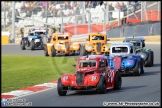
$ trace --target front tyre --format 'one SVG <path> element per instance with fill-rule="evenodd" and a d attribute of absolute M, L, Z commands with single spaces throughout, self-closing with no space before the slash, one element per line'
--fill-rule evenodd
<path fill-rule="evenodd" d="M 103 94 L 106 93 L 106 89 L 107 91 L 106 86 L 106 80 L 104 76 L 101 76 L 99 82 L 97 86 L 97 91 L 99 94 Z"/>
<path fill-rule="evenodd" d="M 61 77 L 60 79 L 59 77 L 57 85 L 57 89 L 59 96 L 65 96 L 67 93 L 67 91 L 63 91 L 63 86 L 61 81 Z"/>
<path fill-rule="evenodd" d="M 30 47 L 31 51 L 35 49 L 35 45 L 34 40 L 31 40 L 31 42 Z"/>
<path fill-rule="evenodd" d="M 44 45 L 44 54 L 45 56 L 49 56 L 48 53 L 47 47 L 48 46 Z"/>
<path fill-rule="evenodd" d="M 138 60 L 136 60 L 136 63 L 133 69 L 133 75 L 136 76 L 140 76 L 140 73 L 141 69 L 140 64 Z"/>
<path fill-rule="evenodd" d="M 55 50 L 54 46 L 52 46 L 51 51 L 51 52 L 50 56 L 53 57 L 56 55 L 56 48 Z"/>
<path fill-rule="evenodd" d="M 146 62 L 145 63 L 145 67 L 151 67 L 153 65 L 154 61 L 154 55 L 153 51 L 149 51 L 148 56 L 148 58 Z"/>
<path fill-rule="evenodd" d="M 20 43 L 21 49 L 21 50 L 25 50 L 25 42 L 23 38 Z"/>
<path fill-rule="evenodd" d="M 115 79 L 114 82 L 115 80 L 114 84 L 114 88 L 112 89 L 117 90 L 121 89 L 122 81 L 121 75 L 118 70 L 115 75 Z"/>
<path fill-rule="evenodd" d="M 81 45 L 80 48 L 80 56 L 85 56 L 86 55 L 86 51 L 84 45 Z"/>
<path fill-rule="evenodd" d="M 144 63 L 144 60 L 141 58 L 140 62 L 141 72 L 139 73 L 144 74 L 144 65 L 143 67 Z"/>

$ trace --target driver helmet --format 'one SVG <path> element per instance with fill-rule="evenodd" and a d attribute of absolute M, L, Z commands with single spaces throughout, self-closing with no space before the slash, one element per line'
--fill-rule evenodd
<path fill-rule="evenodd" d="M 97 40 L 101 40 L 101 38 L 99 37 L 97 37 Z"/>

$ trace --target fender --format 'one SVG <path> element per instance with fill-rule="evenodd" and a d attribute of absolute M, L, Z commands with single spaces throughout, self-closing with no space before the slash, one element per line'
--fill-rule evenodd
<path fill-rule="evenodd" d="M 28 38 L 38 38 L 38 36 L 28 36 Z"/>
<path fill-rule="evenodd" d="M 70 50 L 79 50 L 80 46 L 78 43 L 71 43 L 70 46 Z"/>
<path fill-rule="evenodd" d="M 107 86 L 110 87 L 114 87 L 114 84 L 115 76 L 118 71 L 119 70 L 114 69 L 110 69 L 108 72 L 108 76 L 106 80 L 107 80 Z"/>
<path fill-rule="evenodd" d="M 114 62 L 114 68 L 116 69 L 120 69 L 121 67 L 122 57 L 120 56 L 115 56 L 113 60 Z"/>
<path fill-rule="evenodd" d="M 147 52 L 151 51 L 151 49 L 145 48 L 143 48 L 143 51 Z"/>
<path fill-rule="evenodd" d="M 141 59 L 141 55 L 133 55 L 132 57 L 136 58 L 139 62 Z"/>
<path fill-rule="evenodd" d="M 122 58 L 121 56 L 117 56 L 113 57 L 107 56 L 108 61 L 108 65 L 110 68 L 111 69 L 120 69 L 121 68 L 121 64 Z"/>
<path fill-rule="evenodd" d="M 98 83 L 100 79 L 101 75 L 102 74 L 97 73 L 93 74 L 92 74 L 85 76 L 84 83 L 83 85 L 86 86 L 96 86 Z"/>
<path fill-rule="evenodd" d="M 92 52 L 94 47 L 93 46 L 92 44 L 88 43 L 86 44 L 84 44 L 85 50 L 89 52 Z"/>
<path fill-rule="evenodd" d="M 121 70 L 122 69 L 131 68 L 133 68 L 137 60 L 137 58 L 133 58 L 135 57 L 131 58 L 126 58 L 122 60 Z"/>
<path fill-rule="evenodd" d="M 136 53 L 141 56 L 141 59 L 142 57 L 144 61 L 145 60 L 148 58 L 148 52 L 145 52 L 144 51 Z"/>
<path fill-rule="evenodd" d="M 71 80 L 73 75 L 71 74 L 63 74 L 61 77 L 61 81 L 64 86 L 67 86 L 71 84 Z"/>
<path fill-rule="evenodd" d="M 106 56 L 108 64 L 108 66 L 110 69 L 114 69 L 114 64 L 113 57 L 109 56 Z"/>
<path fill-rule="evenodd" d="M 28 45 L 28 37 L 22 37 L 22 39 L 20 39 L 25 41 L 25 46 Z M 21 40 L 20 43 L 21 44 Z"/>

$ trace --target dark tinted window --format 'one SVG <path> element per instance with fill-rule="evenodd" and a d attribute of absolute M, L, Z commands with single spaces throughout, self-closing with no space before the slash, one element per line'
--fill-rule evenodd
<path fill-rule="evenodd" d="M 104 36 L 92 36 L 92 40 L 104 40 Z"/>

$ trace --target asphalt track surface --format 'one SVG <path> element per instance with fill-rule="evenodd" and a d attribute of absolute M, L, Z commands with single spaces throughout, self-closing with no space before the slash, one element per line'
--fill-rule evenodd
<path fill-rule="evenodd" d="M 107 90 L 106 94 L 98 94 L 95 92 L 86 92 L 82 94 L 79 94 L 73 91 L 68 92 L 66 96 L 59 96 L 56 88 L 52 88 L 36 93 L 28 95 L 21 97 L 19 97 L 20 99 L 25 98 L 27 103 L 28 102 L 32 102 L 32 106 L 83 106 L 95 106 L 95 107 L 99 106 L 99 107 L 103 106 L 103 102 L 154 102 L 160 102 L 160 107 L 161 105 L 161 60 L 160 62 L 161 58 L 160 44 L 148 45 L 147 43 L 146 48 L 151 48 L 154 52 L 154 66 L 145 68 L 145 72 L 143 75 L 139 76 L 134 76 L 128 75 L 122 76 L 122 86 L 121 90 Z M 20 46 L 16 45 L 2 45 L 2 54 L 23 55 L 44 56 L 43 54 L 43 50 L 37 50 L 33 51 L 27 50 L 24 51 L 20 50 Z"/>

